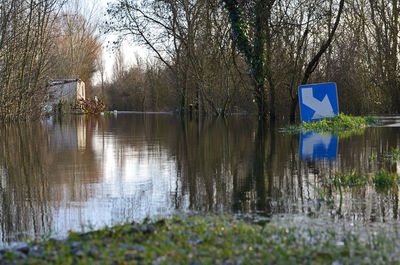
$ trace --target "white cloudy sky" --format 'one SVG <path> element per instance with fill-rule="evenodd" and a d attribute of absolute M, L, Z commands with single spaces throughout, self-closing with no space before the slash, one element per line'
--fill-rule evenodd
<path fill-rule="evenodd" d="M 105 35 L 102 36 L 103 44 L 103 59 L 105 63 L 106 69 L 106 74 L 109 79 L 111 76 L 114 59 L 114 51 L 111 49 L 110 44 L 116 36 L 109 36 Z M 123 50 L 126 65 L 133 65 L 136 61 L 135 55 L 139 55 L 140 57 L 145 58 L 149 55 L 147 51 L 143 48 L 133 44 L 125 42 L 122 47 L 122 52 Z M 81 4 L 87 5 L 90 9 L 94 9 L 99 18 L 104 18 L 104 13 L 106 12 L 107 4 L 113 0 L 77 0 Z M 94 77 L 94 81 L 95 83 L 99 77 Z"/>

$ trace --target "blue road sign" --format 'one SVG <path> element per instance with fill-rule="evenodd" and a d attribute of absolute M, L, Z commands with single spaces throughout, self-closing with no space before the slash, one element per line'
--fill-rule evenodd
<path fill-rule="evenodd" d="M 337 154 L 338 141 L 338 137 L 333 135 L 327 134 L 322 134 L 309 132 L 305 134 L 301 134 L 300 139 L 300 147 L 299 149 L 300 157 L 305 160 L 336 160 Z"/>
<path fill-rule="evenodd" d="M 326 118 L 330 118 L 338 115 L 339 110 L 338 106 L 337 89 L 335 83 L 323 83 L 321 84 L 314 84 L 299 86 L 299 96 L 301 120 L 305 122 L 314 121 L 318 121 Z"/>

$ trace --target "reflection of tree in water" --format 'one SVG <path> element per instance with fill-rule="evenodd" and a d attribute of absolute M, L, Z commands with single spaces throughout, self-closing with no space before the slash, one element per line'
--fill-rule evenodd
<path fill-rule="evenodd" d="M 108 130 L 118 133 L 117 143 L 118 153 L 124 154 L 133 148 L 139 155 L 139 160 L 158 158 L 164 156 L 175 164 L 176 176 L 171 176 L 174 180 L 174 189 L 163 191 L 170 194 L 170 201 L 166 203 L 177 209 L 184 210 L 188 208 L 195 210 L 230 210 L 232 199 L 233 180 L 232 175 L 241 176 L 246 172 L 248 155 L 253 147 L 249 144 L 253 133 L 254 122 L 246 117 L 234 117 L 228 121 L 220 119 L 182 120 L 172 116 L 138 116 L 134 119 L 130 116 L 120 115 L 117 119 L 109 121 Z M 127 156 L 122 156 L 118 163 L 118 167 L 125 168 Z M 142 197 L 135 195 L 138 201 L 145 200 L 148 194 L 140 193 Z M 149 183 L 146 189 L 151 192 L 153 184 Z M 121 216 L 127 210 L 121 210 Z M 136 135 L 133 140 L 131 135 Z M 136 205 L 132 210 L 140 206 Z"/>
<path fill-rule="evenodd" d="M 248 158 L 253 148 L 252 139 L 254 135 L 254 120 L 243 117 L 233 117 L 227 121 L 220 119 L 182 120 L 172 116 L 135 115 L 135 117 L 122 115 L 115 119 L 106 119 L 106 125 L 105 134 L 116 134 L 114 145 L 117 149 L 117 153 L 122 155 L 118 157 L 117 168 L 125 168 L 132 155 L 138 156 L 137 161 L 146 163 L 154 158 L 156 162 L 164 159 L 173 162 L 176 175 L 170 176 L 173 180 L 173 190 L 168 190 L 167 186 L 163 192 L 170 194 L 169 201 L 164 203 L 175 208 L 184 210 L 188 208 L 196 210 L 230 210 L 233 198 L 234 178 L 243 179 L 246 174 L 248 165 Z M 147 193 L 138 192 L 134 195 L 137 200 L 132 200 L 131 211 L 140 207 L 138 203 L 146 200 L 146 196 L 154 190 L 156 178 L 142 187 Z M 119 215 L 123 216 L 128 209 L 121 209 Z"/>
<path fill-rule="evenodd" d="M 250 120 L 246 117 L 236 117 L 227 121 L 221 120 L 206 120 L 199 123 L 193 122 L 182 123 L 180 132 L 182 135 L 175 136 L 182 141 L 177 141 L 178 146 L 177 153 L 177 174 L 182 183 L 182 193 L 177 195 L 180 199 L 178 205 L 183 205 L 182 201 L 188 197 L 190 209 L 209 211 L 209 210 L 219 210 L 250 213 L 261 212 L 268 215 L 280 212 L 284 212 L 302 196 L 302 185 L 298 185 L 298 181 L 292 178 L 293 172 L 297 170 L 297 155 L 298 141 L 295 145 L 296 136 L 280 137 L 275 128 L 270 128 L 263 125 L 258 125 L 256 120 Z M 289 159 L 289 163 L 285 164 L 291 154 L 296 154 L 295 158 Z M 279 147 L 279 152 L 276 152 L 276 147 Z"/>
<path fill-rule="evenodd" d="M 123 207 L 117 207 L 114 213 L 121 216 L 134 215 L 138 208 L 150 207 L 147 202 L 140 206 L 141 201 L 148 201 L 149 192 L 160 192 L 167 193 L 167 201 L 162 205 L 183 210 L 189 209 L 206 211 L 231 210 L 245 212 L 258 212 L 268 215 L 283 213 L 296 214 L 312 214 L 315 210 L 314 203 L 319 196 L 311 186 L 307 185 L 307 181 L 320 185 L 323 174 L 332 174 L 332 170 L 342 171 L 356 167 L 365 172 L 380 168 L 371 164 L 368 157 L 379 149 L 379 152 L 387 151 L 390 146 L 395 146 L 399 136 L 393 137 L 393 132 L 383 130 L 367 129 L 364 135 L 359 135 L 339 141 L 339 155 L 337 161 L 326 161 L 306 162 L 299 160 L 299 137 L 279 134 L 275 128 L 257 126 L 257 122 L 248 117 L 236 116 L 225 121 L 220 119 L 181 120 L 172 116 L 148 115 L 126 116 L 122 115 L 115 119 L 105 119 L 102 126 L 105 134 L 114 135 L 113 141 L 118 151 L 118 167 L 124 169 L 133 148 L 138 156 L 138 163 L 168 160 L 173 162 L 176 176 L 170 176 L 174 184 L 161 191 L 154 190 L 158 178 L 154 178 L 129 198 L 124 198 Z M 346 218 L 368 220 L 372 216 L 379 217 L 397 217 L 396 199 L 388 199 L 390 195 L 375 196 L 367 188 L 358 190 L 344 191 L 349 198 L 368 203 L 356 203 L 350 200 L 344 208 L 343 212 Z M 326 191 L 332 196 L 338 196 L 338 192 L 332 189 Z M 384 209 L 379 200 L 388 201 Z"/>
<path fill-rule="evenodd" d="M 182 186 L 182 191 L 181 198 L 188 197 L 190 209 L 207 211 L 212 210 L 216 211 L 221 210 L 229 211 L 232 203 L 232 192 L 234 188 L 233 180 L 232 176 L 242 175 L 247 165 L 247 157 L 252 148 L 249 144 L 253 130 L 253 122 L 241 117 L 237 117 L 236 119 L 232 119 L 228 122 L 221 119 L 213 119 L 209 120 L 205 119 L 200 122 L 188 121 L 182 122 L 180 134 L 175 137 L 182 140 L 177 142 L 176 154 L 177 158 L 177 173 Z"/>
<path fill-rule="evenodd" d="M 309 180 L 320 188 L 324 188 L 321 183 L 325 177 L 333 177 L 335 172 L 348 173 L 354 170 L 361 174 L 367 174 L 371 175 L 383 168 L 389 172 L 396 172 L 396 164 L 383 161 L 373 161 L 369 158 L 373 155 L 379 157 L 394 147 L 399 146 L 400 140 L 400 136 L 397 129 L 393 128 L 367 128 L 364 134 L 343 139 L 339 139 L 338 157 L 336 161 L 317 161 L 309 162 L 302 167 L 302 175 L 308 178 L 315 177 Z M 342 187 L 343 193 L 343 202 L 340 206 L 340 197 L 337 188 L 331 185 L 325 188 L 329 197 L 333 198 L 335 203 L 331 207 L 332 212 L 337 212 L 340 207 L 340 215 L 332 215 L 332 219 L 342 219 L 354 222 L 360 222 L 364 223 L 373 222 L 388 222 L 398 219 L 399 211 L 399 196 L 397 188 L 390 188 L 383 192 L 378 190 L 371 185 L 352 187 Z M 307 198 L 314 200 L 318 196 L 315 194 Z"/>
<path fill-rule="evenodd" d="M 176 138 L 178 122 L 172 115 L 138 115 L 119 115 L 115 117 L 106 117 L 101 131 L 97 131 L 94 136 L 95 140 L 94 149 L 97 149 L 97 155 L 101 153 L 102 167 L 106 168 L 106 163 L 112 161 L 112 171 L 103 172 L 104 176 L 112 183 L 114 194 L 108 200 L 112 206 L 111 215 L 113 220 L 125 220 L 129 218 L 144 218 L 147 214 L 155 215 L 166 212 L 172 208 L 174 198 L 170 195 L 172 186 L 169 182 L 172 177 L 175 181 L 176 175 L 166 177 L 170 171 L 176 172 L 169 167 L 174 163 L 174 151 L 176 147 Z"/>
<path fill-rule="evenodd" d="M 94 159 L 94 154 L 92 144 L 92 136 L 94 131 L 102 127 L 102 123 L 98 119 L 82 116 L 66 116 L 61 120 L 57 120 L 48 126 L 48 134 L 52 163 L 48 164 L 50 173 L 47 177 L 51 188 L 51 199 L 57 203 L 76 202 L 82 202 L 86 201 L 94 196 L 94 191 L 89 184 L 99 183 L 102 181 L 101 177 L 101 173 L 98 160 Z"/>
<path fill-rule="evenodd" d="M 344 148 L 350 148 L 352 153 L 343 152 L 337 161 L 326 161 L 306 162 L 299 160 L 299 136 L 284 136 L 278 133 L 276 129 L 260 126 L 254 121 L 246 121 L 246 119 L 237 118 L 227 122 L 217 119 L 194 121 L 187 120 L 168 124 L 164 129 L 177 132 L 158 142 L 162 147 L 176 163 L 177 176 L 176 181 L 176 189 L 172 196 L 175 208 L 183 210 L 187 207 L 194 210 L 213 211 L 223 210 L 228 212 L 233 208 L 234 212 L 256 213 L 270 215 L 283 213 L 308 215 L 316 213 L 315 202 L 319 197 L 318 193 L 307 182 L 315 183 L 320 186 L 323 174 L 332 174 L 332 170 L 338 170 L 356 165 L 362 170 L 370 169 L 368 145 L 357 142 L 369 140 L 368 136 L 356 136 L 356 145 L 346 143 Z M 372 204 L 350 202 L 344 209 L 345 217 L 366 220 L 380 216 L 393 216 L 395 219 L 398 213 L 384 209 L 378 201 L 383 195 L 376 196 L 364 188 L 345 193 L 348 197 L 360 202 L 368 201 Z M 328 196 L 338 196 L 338 191 L 327 187 Z M 153 125 L 147 127 L 145 134 L 150 134 L 155 129 Z M 395 203 L 386 208 L 395 209 L 396 200 L 390 200 Z M 374 132 L 374 142 L 380 136 Z M 330 210 L 334 211 L 337 206 L 333 205 Z"/>
<path fill-rule="evenodd" d="M 13 233 L 25 231 L 29 233 L 36 232 L 44 233 L 49 231 L 47 224 L 52 222 L 50 214 L 44 214 L 53 211 L 46 202 L 50 197 L 48 191 L 50 186 L 47 178 L 48 174 L 48 166 L 51 162 L 51 158 L 49 155 L 49 145 L 46 129 L 39 123 L 22 123 L 20 124 L 6 124 L 1 127 L 0 132 L 1 145 L 0 158 L 2 170 L 1 175 L 1 189 L 0 193 L 1 203 L 1 212 L 0 217 L 2 241 L 7 241 L 9 233 Z M 19 240 L 25 237 L 23 235 L 18 235 L 12 240 Z"/>
<path fill-rule="evenodd" d="M 1 238 L 5 242 L 19 231 L 25 231 L 31 234 L 46 233 L 50 227 L 55 227 L 63 216 L 69 214 L 59 226 L 87 220 L 98 211 L 108 211 L 103 219 L 123 220 L 149 214 L 170 213 L 173 209 L 257 213 L 269 216 L 282 213 L 297 214 L 311 214 L 315 212 L 315 202 L 319 195 L 306 181 L 313 183 L 320 188 L 324 174 L 331 174 L 335 171 L 345 171 L 357 167 L 363 172 L 373 172 L 383 167 L 391 171 L 397 170 L 395 164 L 373 163 L 368 159 L 370 155 L 383 153 L 399 143 L 399 135 L 392 129 L 367 129 L 365 134 L 340 140 L 337 161 L 302 161 L 299 157 L 299 137 L 279 134 L 276 129 L 258 125 L 257 121 L 246 116 L 234 116 L 227 120 L 219 119 L 181 120 L 171 115 L 118 115 L 118 117 L 107 117 L 88 119 L 82 116 L 69 118 L 48 123 L 29 123 L 4 125 L 0 130 L 0 166 L 1 170 L 0 201 Z M 341 218 L 356 221 L 389 221 L 398 218 L 398 190 L 377 194 L 372 186 L 353 189 L 344 189 L 344 196 L 349 199 L 344 201 Z M 339 191 L 329 186 L 327 194 L 337 199 Z M 107 160 L 114 162 L 113 170 L 105 173 Z M 333 213 L 338 205 L 332 205 L 329 211 Z M 103 204 L 90 209 L 91 203 Z M 113 190 L 108 198 L 108 188 Z M 11 240 L 23 239 L 21 235 Z"/>
<path fill-rule="evenodd" d="M 371 154 L 376 153 L 376 146 L 381 154 L 386 151 L 392 146 L 397 146 L 399 136 L 393 137 L 393 132 L 375 130 L 371 130 L 364 135 L 357 136 L 350 142 L 345 141 L 341 148 L 340 155 L 336 161 L 302 161 L 299 157 L 298 136 L 284 136 L 277 134 L 273 128 L 267 128 L 259 125 L 253 143 L 253 150 L 248 159 L 248 167 L 245 179 L 233 175 L 234 183 L 233 191 L 234 195 L 233 209 L 235 212 L 256 213 L 268 216 L 279 214 L 330 215 L 334 219 L 344 219 L 350 221 L 375 222 L 385 222 L 398 219 L 398 194 L 397 189 L 389 189 L 387 193 L 377 192 L 373 186 L 367 186 L 348 188 L 343 187 L 343 194 L 345 198 L 343 204 L 339 206 L 340 198 L 339 191 L 333 186 L 322 186 L 322 181 L 325 176 L 333 175 L 335 171 L 348 172 L 356 165 L 361 172 L 375 172 L 383 167 L 392 172 L 395 171 L 394 165 L 380 164 L 372 164 L 369 158 Z M 316 201 L 321 198 L 315 187 L 306 183 L 313 183 L 321 190 L 325 190 L 328 197 L 334 199 L 334 205 L 327 205 L 322 210 L 317 207 Z M 341 206 L 341 215 L 337 215 L 338 210 Z M 384 138 L 379 141 L 380 137 Z"/>
<path fill-rule="evenodd" d="M 257 130 L 252 145 L 252 153 L 248 158 L 248 167 L 244 177 L 239 181 L 235 181 L 234 195 L 235 199 L 233 207 L 235 212 L 252 213 L 256 213 L 268 216 L 279 213 L 296 212 L 301 211 L 301 204 L 295 202 L 303 199 L 303 188 L 301 175 L 297 174 L 298 170 L 298 140 L 297 136 L 288 136 L 282 137 L 277 131 L 275 127 L 270 127 L 266 124 L 258 123 Z"/>
<path fill-rule="evenodd" d="M 0 191 L 1 213 L 0 217 L 1 223 L 1 240 L 5 242 L 11 240 L 22 240 L 28 235 L 49 233 L 54 224 L 54 215 L 60 208 L 65 207 L 66 201 L 77 201 L 82 202 L 90 198 L 91 190 L 89 186 L 84 184 L 99 182 L 95 164 L 92 158 L 90 143 L 91 123 L 80 116 L 50 122 L 49 126 L 39 122 L 29 123 L 5 124 L 0 130 L 1 147 L 0 151 L 1 181 Z"/>

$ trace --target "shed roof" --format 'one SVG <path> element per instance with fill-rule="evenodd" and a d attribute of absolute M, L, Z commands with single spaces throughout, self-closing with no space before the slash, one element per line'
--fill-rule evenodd
<path fill-rule="evenodd" d="M 71 83 L 79 81 L 83 81 L 81 79 L 77 78 L 75 79 L 59 79 L 49 80 L 48 84 L 52 86 L 55 85 L 59 85 L 64 84 Z"/>

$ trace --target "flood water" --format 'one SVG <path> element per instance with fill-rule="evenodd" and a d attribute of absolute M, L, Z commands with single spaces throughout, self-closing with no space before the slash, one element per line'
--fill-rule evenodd
<path fill-rule="evenodd" d="M 264 217 L 285 216 L 307 216 L 367 224 L 397 224 L 399 219 L 399 195 L 396 188 L 380 191 L 372 185 L 344 189 L 341 204 L 338 189 L 328 187 L 325 193 L 335 200 L 333 204 L 324 205 L 319 202 L 323 178 L 336 171 L 349 172 L 354 169 L 369 175 L 384 167 L 389 172 L 400 172 L 400 162 L 383 162 L 371 159 L 400 146 L 400 118 L 386 117 L 384 126 L 377 128 L 368 128 L 355 134 L 345 134 L 337 136 L 327 134 L 283 135 L 278 128 L 261 129 L 253 116 L 234 116 L 227 119 L 209 119 L 184 121 L 170 114 L 119 114 L 115 116 L 92 118 L 81 116 L 65 117 L 61 120 L 51 119 L 43 122 L 6 124 L 0 127 L 0 243 L 5 244 L 44 234 L 63 236 L 70 230 L 80 231 L 84 227 L 96 228 L 131 220 L 141 221 L 146 217 L 159 217 L 194 211 L 204 212 L 256 214 Z"/>

